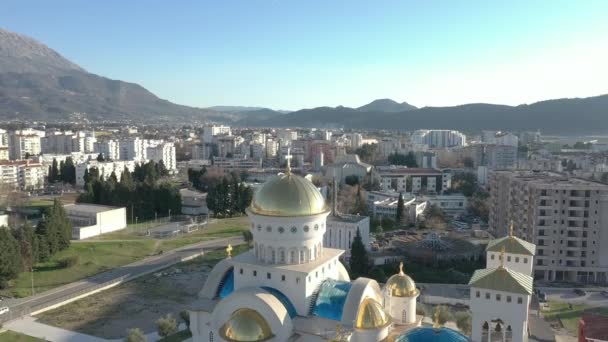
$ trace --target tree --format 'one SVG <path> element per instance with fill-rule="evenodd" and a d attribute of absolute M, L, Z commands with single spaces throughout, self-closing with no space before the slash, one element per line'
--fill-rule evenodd
<path fill-rule="evenodd" d="M 470 335 L 471 334 L 472 322 L 472 318 L 470 312 L 466 311 L 462 311 L 456 313 L 454 318 L 456 322 L 457 327 L 466 335 Z"/>
<path fill-rule="evenodd" d="M 398 225 L 402 225 L 404 217 L 404 201 L 402 193 L 400 193 L 398 199 L 396 211 L 396 216 L 395 218 Z"/>
<path fill-rule="evenodd" d="M 171 314 L 167 314 L 166 316 L 159 318 L 156 322 L 157 327 L 159 336 L 164 337 L 166 337 L 176 332 L 177 332 L 177 322 L 175 318 L 173 318 Z"/>
<path fill-rule="evenodd" d="M 29 271 L 38 260 L 38 246 L 37 237 L 33 227 L 27 220 L 22 227 L 13 231 L 15 238 L 18 242 L 20 247 L 21 258 L 22 264 L 22 271 Z"/>
<path fill-rule="evenodd" d="M 96 159 L 99 162 L 104 162 L 105 160 L 104 155 L 101 153 L 99 153 Z"/>
<path fill-rule="evenodd" d="M 59 181 L 59 176 L 60 174 L 58 164 L 56 159 L 54 157 L 49 172 L 48 179 L 49 183 L 54 183 L 58 181 Z"/>
<path fill-rule="evenodd" d="M 249 246 L 253 240 L 253 236 L 251 231 L 247 230 L 246 230 L 242 232 L 244 240 Z"/>
<path fill-rule="evenodd" d="M 186 310 L 182 310 L 184 311 L 181 311 L 179 315 L 180 315 L 181 320 L 185 323 L 187 328 L 189 329 L 190 327 L 190 316 L 188 311 Z"/>
<path fill-rule="evenodd" d="M 447 322 L 453 320 L 453 317 L 448 307 L 447 307 L 443 305 L 438 305 L 440 306 L 435 307 L 435 314 L 438 314 L 438 318 L 439 324 L 443 325 Z"/>
<path fill-rule="evenodd" d="M 142 330 L 138 328 L 133 328 L 135 329 L 128 329 L 127 331 L 127 335 L 124 340 L 126 342 L 146 342 L 147 340 Z"/>
<path fill-rule="evenodd" d="M 60 178 L 63 183 L 67 183 L 74 184 L 76 183 L 76 172 L 75 167 L 73 161 L 71 157 L 67 157 L 69 158 L 66 158 L 65 162 L 61 164 L 60 171 Z"/>
<path fill-rule="evenodd" d="M 430 205 L 424 214 L 424 218 L 425 226 L 432 229 L 445 229 L 446 225 L 446 219 L 445 214 L 442 209 L 435 205 Z"/>
<path fill-rule="evenodd" d="M 361 191 L 361 186 L 357 184 L 357 191 L 355 201 L 352 212 L 352 214 L 361 215 L 367 215 L 368 208 L 366 203 L 365 196 Z"/>
<path fill-rule="evenodd" d="M 373 267 L 369 273 L 369 277 L 381 283 L 382 283 L 386 282 L 387 278 L 387 277 L 382 267 Z"/>
<path fill-rule="evenodd" d="M 470 172 L 461 172 L 453 175 L 452 181 L 452 188 L 453 190 L 462 192 L 465 196 L 469 197 L 473 195 L 473 194 L 478 188 L 477 177 L 474 173 Z"/>
<path fill-rule="evenodd" d="M 349 262 L 351 273 L 351 277 L 356 278 L 363 275 L 367 274 L 368 269 L 369 265 L 369 260 L 368 256 L 367 251 L 362 241 L 362 238 L 359 230 L 357 230 L 355 237 L 351 246 L 351 256 Z"/>
<path fill-rule="evenodd" d="M 13 236 L 7 227 L 0 227 L 0 288 L 5 288 L 9 280 L 14 279 L 22 269 L 22 264 L 19 243 Z"/>
<path fill-rule="evenodd" d="M 363 145 L 355 150 L 355 154 L 359 156 L 362 161 L 369 163 L 371 163 L 377 159 L 378 144 L 363 144 Z"/>

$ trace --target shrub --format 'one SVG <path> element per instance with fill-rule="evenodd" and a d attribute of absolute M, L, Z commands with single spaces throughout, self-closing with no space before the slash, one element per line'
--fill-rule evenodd
<path fill-rule="evenodd" d="M 74 266 L 78 264 L 79 262 L 79 257 L 77 256 L 67 256 L 69 257 L 65 257 L 59 260 L 59 265 L 63 268 L 69 268 Z"/>
<path fill-rule="evenodd" d="M 457 327 L 466 335 L 468 335 L 471 333 L 472 321 L 471 313 L 463 311 L 455 314 L 455 319 Z"/>
<path fill-rule="evenodd" d="M 166 316 L 159 318 L 156 322 L 158 333 L 161 337 L 166 337 L 176 332 L 177 332 L 177 322 L 174 317 L 170 314 L 167 314 Z"/>
<path fill-rule="evenodd" d="M 128 329 L 127 331 L 127 335 L 124 340 L 126 342 L 145 342 L 147 341 L 144 334 L 142 330 L 138 328 L 133 328 L 135 329 Z"/>
<path fill-rule="evenodd" d="M 186 325 L 188 329 L 190 326 L 190 319 L 189 312 L 186 310 L 182 310 L 179 315 L 182 320 Z"/>

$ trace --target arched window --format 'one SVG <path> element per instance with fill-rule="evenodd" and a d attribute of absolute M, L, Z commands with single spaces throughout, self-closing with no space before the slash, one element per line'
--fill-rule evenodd
<path fill-rule="evenodd" d="M 300 250 L 299 264 L 300 263 L 304 263 L 305 261 L 305 255 L 304 250 Z"/>
<path fill-rule="evenodd" d="M 348 248 L 351 248 L 351 231 L 349 231 L 348 234 Z"/>
<path fill-rule="evenodd" d="M 282 248 L 279 253 L 279 263 L 284 264 L 285 262 L 285 252 Z"/>
<path fill-rule="evenodd" d="M 295 262 L 295 251 L 291 250 L 290 253 L 290 257 L 289 262 L 290 264 L 294 264 Z"/>
<path fill-rule="evenodd" d="M 274 249 L 271 249 L 271 261 L 274 265 L 276 262 L 276 253 Z"/>
<path fill-rule="evenodd" d="M 315 244 L 314 249 L 314 257 L 316 260 L 318 256 L 317 253 L 317 247 Z"/>
<path fill-rule="evenodd" d="M 334 246 L 332 244 L 332 231 L 330 228 L 329 233 L 329 247 L 330 247 Z"/>
<path fill-rule="evenodd" d="M 406 310 L 403 310 L 402 313 L 402 323 L 405 323 L 407 321 Z"/>

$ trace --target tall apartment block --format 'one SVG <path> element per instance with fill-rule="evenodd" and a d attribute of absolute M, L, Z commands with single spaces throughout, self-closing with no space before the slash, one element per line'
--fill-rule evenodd
<path fill-rule="evenodd" d="M 494 171 L 489 174 L 490 204 L 489 225 L 498 237 L 507 235 L 510 222 L 514 223 L 515 235 L 538 246 L 534 267 L 534 276 L 536 280 L 557 281 L 569 281 L 587 283 L 608 284 L 608 185 L 583 179 L 571 178 L 559 173 L 526 171 Z"/>

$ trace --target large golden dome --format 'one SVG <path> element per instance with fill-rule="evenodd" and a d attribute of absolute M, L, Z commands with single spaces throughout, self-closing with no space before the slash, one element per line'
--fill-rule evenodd
<path fill-rule="evenodd" d="M 386 326 L 389 322 L 388 316 L 385 312 L 381 304 L 375 300 L 371 298 L 366 298 L 360 304 L 355 323 L 355 328 L 360 329 L 375 329 L 380 328 Z"/>
<path fill-rule="evenodd" d="M 401 263 L 399 273 L 392 276 L 387 280 L 385 287 L 390 291 L 392 296 L 397 297 L 410 297 L 417 296 L 419 293 L 414 281 L 407 275 L 403 271 L 403 263 Z"/>
<path fill-rule="evenodd" d="M 220 329 L 220 335 L 226 340 L 232 342 L 255 342 L 266 341 L 272 338 L 273 335 L 270 327 L 266 320 L 255 310 L 247 308 L 242 308 L 233 312 L 230 318 Z"/>
<path fill-rule="evenodd" d="M 288 172 L 274 177 L 266 182 L 258 189 L 253 198 L 250 209 L 252 213 L 260 215 L 285 217 L 306 216 L 320 214 L 328 211 L 324 198 L 314 185 L 306 179 Z"/>

